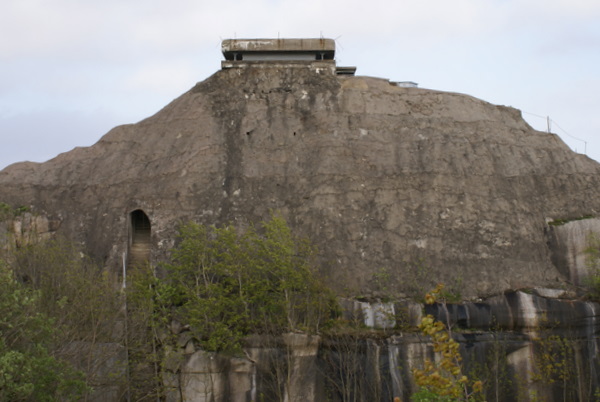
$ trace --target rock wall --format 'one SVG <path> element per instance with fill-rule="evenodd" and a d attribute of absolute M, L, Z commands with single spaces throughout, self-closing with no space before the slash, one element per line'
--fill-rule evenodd
<path fill-rule="evenodd" d="M 569 340 L 578 380 L 568 382 L 571 399 L 587 400 L 598 385 L 596 304 L 546 298 L 562 292 L 543 288 L 574 289 L 588 273 L 584 255 L 589 232 L 600 233 L 597 220 L 574 221 L 558 227 L 547 223 L 597 215 L 600 210 L 600 164 L 572 151 L 555 135 L 534 131 L 514 108 L 493 105 L 466 95 L 416 88 L 401 88 L 381 78 L 337 76 L 332 71 L 306 66 L 284 68 L 267 65 L 218 71 L 148 119 L 113 129 L 92 147 L 74 149 L 42 164 L 19 163 L 0 171 L 0 202 L 31 207 L 32 212 L 0 226 L 0 247 L 7 248 L 27 243 L 31 235 L 58 233 L 80 244 L 84 250 L 111 271 L 120 272 L 124 258 L 132 249 L 132 214 L 139 209 L 149 218 L 149 259 L 155 265 L 164 260 L 175 243 L 177 224 L 190 219 L 206 224 L 233 224 L 241 228 L 266 218 L 271 210 L 280 210 L 295 232 L 309 238 L 320 250 L 318 265 L 336 291 L 363 301 L 347 301 L 349 314 L 390 331 L 401 312 L 409 324 L 418 318 L 415 305 L 381 303 L 376 306 L 365 302 L 386 295 L 416 296 L 440 281 L 460 292 L 460 298 L 473 300 L 499 294 L 504 295 L 433 311 L 468 329 L 456 335 L 469 364 L 486 365 L 486 357 L 500 345 L 496 367 L 514 382 L 493 388 L 500 400 L 535 398 L 534 393 L 559 400 L 560 386 L 542 387 L 532 374 L 542 329 L 547 322 L 556 323 L 553 334 Z M 165 381 L 172 389 L 169 399 L 238 400 L 272 399 L 287 395 L 288 400 L 405 399 L 414 388 L 407 373 L 432 353 L 427 341 L 414 334 L 372 338 L 316 340 L 295 334 L 274 342 L 250 344 L 245 359 L 208 355 L 189 342 L 180 348 L 186 359 L 164 370 Z M 542 287 L 530 295 L 512 290 Z M 347 368 L 335 371 L 336 363 Z"/>
<path fill-rule="evenodd" d="M 0 217 L 0 256 L 5 253 L 11 250 L 51 238 L 56 233 L 60 226 L 60 220 L 52 219 L 47 216 L 25 212 L 23 213 L 9 215 L 11 216 Z"/>
<path fill-rule="evenodd" d="M 554 225 L 550 227 L 549 235 L 551 248 L 553 252 L 552 256 L 554 263 L 571 282 L 576 285 L 584 285 L 587 277 L 591 274 L 590 269 L 598 262 L 593 260 L 595 253 L 592 249 L 599 250 L 600 244 L 600 219 L 594 218 L 587 218 L 575 220 L 558 225 Z"/>
<path fill-rule="evenodd" d="M 379 291 L 373 281 L 379 269 L 389 270 L 388 287 L 392 293 L 418 294 L 418 286 L 431 287 L 438 281 L 460 284 L 464 296 L 483 296 L 521 287 L 551 286 L 568 278 L 554 265 L 547 241 L 547 221 L 596 214 L 600 209 L 600 166 L 589 158 L 573 153 L 557 136 L 532 130 L 515 109 L 493 105 L 466 95 L 416 88 L 400 88 L 383 79 L 334 75 L 327 71 L 305 67 L 282 68 L 265 66 L 222 70 L 197 85 L 150 118 L 113 129 L 92 147 L 75 149 L 43 164 L 25 163 L 12 165 L 0 172 L 0 200 L 15 205 L 30 205 L 39 215 L 60 216 L 62 233 L 78 243 L 109 269 L 118 272 L 130 244 L 131 212 L 143 209 L 151 223 L 151 262 L 158 263 L 172 248 L 178 222 L 192 219 L 207 224 L 234 224 L 242 227 L 266 218 L 271 210 L 280 210 L 296 233 L 309 237 L 321 250 L 319 264 L 334 288 L 356 296 L 372 297 Z"/>
<path fill-rule="evenodd" d="M 274 400 L 297 401 L 358 401 L 393 400 L 395 396 L 407 401 L 416 388 L 411 369 L 422 368 L 425 358 L 434 361 L 436 357 L 428 338 L 407 329 L 410 322 L 418 321 L 420 314 L 412 302 L 395 303 L 397 323 L 406 326 L 406 331 L 387 329 L 389 317 L 383 321 L 384 327 L 375 332 L 371 331 L 340 333 L 332 338 L 289 333 L 282 338 L 252 337 L 245 348 L 245 357 L 227 357 L 190 348 L 189 344 L 181 345 L 183 360 L 179 370 L 169 373 L 171 390 L 166 399 L 170 401 L 237 401 Z M 437 304 L 425 307 L 425 311 L 453 327 L 453 338 L 459 342 L 465 373 L 485 381 L 487 400 L 504 401 L 558 401 L 567 400 L 592 401 L 600 388 L 599 321 L 600 307 L 598 303 L 542 297 L 535 293 L 549 293 L 545 288 L 531 293 L 511 292 L 476 303 L 452 304 Z M 355 310 L 354 319 L 362 319 L 366 325 L 372 321 L 372 316 L 363 312 L 376 307 Z M 541 367 L 552 364 L 556 371 L 544 374 Z M 550 361 L 542 360 L 547 353 L 553 354 Z"/>
<path fill-rule="evenodd" d="M 185 325 L 173 325 L 171 330 L 179 340 L 163 367 L 162 378 L 168 401 L 236 401 L 281 400 L 295 401 L 392 400 L 395 396 L 407 400 L 416 387 L 412 377 L 412 369 L 423 365 L 424 359 L 435 360 L 429 340 L 414 331 L 424 313 L 431 314 L 450 325 L 461 348 L 466 372 L 474 371 L 485 379 L 489 400 L 565 400 L 593 400 L 592 396 L 600 386 L 599 304 L 578 299 L 572 287 L 554 289 L 538 287 L 526 291 L 512 291 L 473 302 L 425 306 L 408 299 L 394 302 L 341 299 L 345 319 L 356 328 L 375 328 L 371 330 L 341 332 L 335 336 L 308 336 L 301 334 L 288 334 L 279 339 L 257 336 L 248 339 L 243 356 L 230 357 L 201 351 Z M 599 232 L 599 219 L 584 219 L 553 226 L 547 234 L 557 267 L 564 267 L 574 282 L 589 274 L 586 258 L 590 237 Z M 98 358 L 94 358 L 94 401 L 113 401 L 127 391 L 122 381 L 115 381 L 115 372 L 124 377 L 126 362 L 123 346 L 114 343 L 99 345 Z M 60 223 L 28 212 L 4 221 L 3 248 L 9 249 L 51 236 Z M 552 365 L 563 364 L 565 382 L 559 381 L 558 372 L 545 376 L 539 374 L 540 356 L 549 351 L 553 354 Z M 74 362 L 79 358 L 72 352 Z"/>

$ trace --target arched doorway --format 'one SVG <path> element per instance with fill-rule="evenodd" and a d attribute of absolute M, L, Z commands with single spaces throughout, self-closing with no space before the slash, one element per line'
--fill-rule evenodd
<path fill-rule="evenodd" d="M 130 235 L 130 244 L 128 256 L 128 267 L 134 267 L 137 265 L 146 264 L 150 260 L 151 238 L 151 224 L 149 218 L 143 210 L 137 209 L 130 213 L 130 225 L 131 230 Z"/>

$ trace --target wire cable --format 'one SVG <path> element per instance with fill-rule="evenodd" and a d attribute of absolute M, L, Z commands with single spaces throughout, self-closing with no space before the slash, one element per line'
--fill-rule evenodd
<path fill-rule="evenodd" d="M 553 120 L 548 116 L 544 116 L 530 112 L 522 111 L 524 113 L 533 116 L 545 119 L 547 121 L 548 127 L 548 133 L 550 133 L 552 124 L 562 131 L 565 135 L 575 140 L 582 142 L 584 145 L 584 154 L 587 154 L 587 141 L 584 140 L 580 138 L 574 136 L 570 134 L 560 126 L 557 122 Z"/>

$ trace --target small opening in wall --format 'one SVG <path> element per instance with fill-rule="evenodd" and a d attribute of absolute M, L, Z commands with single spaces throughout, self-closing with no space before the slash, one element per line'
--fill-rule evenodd
<path fill-rule="evenodd" d="M 131 266 L 147 263 L 150 259 L 151 239 L 151 223 L 145 212 L 140 209 L 132 211 L 130 214 L 131 234 L 131 242 L 129 252 L 129 259 L 128 264 Z"/>
<path fill-rule="evenodd" d="M 133 235 L 133 243 L 137 242 L 135 241 L 145 240 L 145 238 L 150 236 L 151 228 L 151 224 L 149 219 L 145 212 L 139 209 L 131 212 L 131 220 Z"/>

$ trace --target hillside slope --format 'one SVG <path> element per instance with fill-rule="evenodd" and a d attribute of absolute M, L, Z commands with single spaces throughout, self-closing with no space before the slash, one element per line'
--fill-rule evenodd
<path fill-rule="evenodd" d="M 570 150 L 556 135 L 534 131 L 515 109 L 493 105 L 466 95 L 414 88 L 400 88 L 383 79 L 335 75 L 307 68 L 263 68 L 221 70 L 197 85 L 150 118 L 111 130 L 96 145 L 67 152 L 43 164 L 25 163 L 12 165 L 0 172 L 0 200 L 16 205 L 31 205 L 36 212 L 60 221 L 60 232 L 84 244 L 91 254 L 115 271 L 131 241 L 130 212 L 142 208 L 152 223 L 152 262 L 164 257 L 173 243 L 178 221 L 193 219 L 212 224 L 232 223 L 243 226 L 266 217 L 270 210 L 280 210 L 295 230 L 311 239 L 320 249 L 320 264 L 337 290 L 357 295 L 404 292 L 410 294 L 438 280 L 459 288 L 464 296 L 484 295 L 527 286 L 551 286 L 566 280 L 552 263 L 546 235 L 548 220 L 595 215 L 600 209 L 600 164 Z"/>

